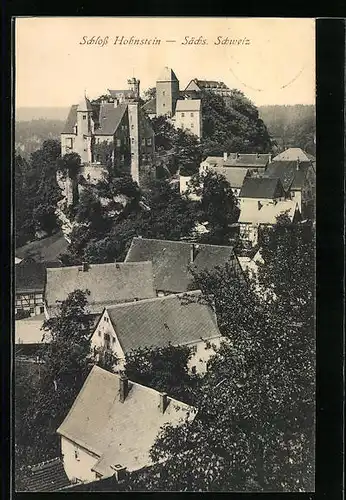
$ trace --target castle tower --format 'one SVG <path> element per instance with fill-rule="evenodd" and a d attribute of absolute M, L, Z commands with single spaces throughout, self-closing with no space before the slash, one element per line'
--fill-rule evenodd
<path fill-rule="evenodd" d="M 77 109 L 77 130 L 76 145 L 75 150 L 80 156 L 83 163 L 91 162 L 91 138 L 94 131 L 94 126 L 92 118 L 92 107 L 90 102 L 85 95 L 79 103 Z"/>
<path fill-rule="evenodd" d="M 171 68 L 165 67 L 161 73 L 156 83 L 156 116 L 165 115 L 170 117 L 174 115 L 175 111 L 175 106 L 176 102 L 179 97 L 179 82 L 174 72 Z"/>
<path fill-rule="evenodd" d="M 140 96 L 140 80 L 139 80 L 134 77 L 130 79 L 129 78 L 127 82 L 130 90 L 134 93 L 136 101 L 137 100 L 138 100 Z"/>

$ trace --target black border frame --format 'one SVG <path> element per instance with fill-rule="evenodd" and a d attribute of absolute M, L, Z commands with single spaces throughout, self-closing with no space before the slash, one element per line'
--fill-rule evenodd
<path fill-rule="evenodd" d="M 321 499 L 341 499 L 344 487 L 343 479 L 344 411 L 344 304 L 343 300 L 344 286 L 344 178 L 344 159 L 345 45 L 345 19 L 320 19 L 316 20 L 317 96 L 317 248 L 317 438 L 316 493 L 292 494 L 288 493 L 280 494 L 230 494 L 237 498 L 273 497 Z M 2 486 L 3 498 L 46 498 L 46 494 L 15 493 L 8 480 L 11 473 L 10 457 L 12 449 L 10 419 L 12 406 L 11 393 L 11 347 L 9 333 L 11 328 L 10 299 L 12 289 L 11 272 L 13 253 L 13 244 L 11 236 L 12 174 L 9 160 L 12 156 L 11 129 L 14 125 L 11 119 L 13 110 L 11 101 L 13 53 L 14 49 L 10 15 L 52 15 L 47 10 L 47 4 L 37 2 L 29 8 L 13 1 L 8 5 L 1 23 L 2 48 L 1 95 L 1 113 L 2 123 L 1 144 L 2 168 L 1 199 L 2 233 L 1 246 L 2 280 L 1 294 L 2 320 L 1 344 L 2 368 L 1 402 L 2 438 Z M 134 5 L 131 13 L 126 5 L 117 6 L 117 15 L 131 15 L 154 15 L 157 6 L 152 3 L 137 9 Z M 330 7 L 329 14 L 341 15 L 343 2 L 339 0 Z M 73 13 L 85 16 L 90 15 L 90 8 L 80 7 Z M 215 16 L 218 5 L 214 5 L 204 15 Z M 85 493 L 86 498 L 98 498 L 99 494 Z M 48 6 L 54 10 L 61 6 Z M 292 16 L 295 6 L 291 4 Z M 146 497 L 148 493 L 137 494 Z M 189 496 L 199 495 L 189 492 Z M 173 6 L 169 5 L 167 9 L 172 10 Z M 113 493 L 102 493 L 109 496 Z M 83 493 L 76 494 L 83 497 Z M 143 8 L 147 7 L 145 14 Z"/>

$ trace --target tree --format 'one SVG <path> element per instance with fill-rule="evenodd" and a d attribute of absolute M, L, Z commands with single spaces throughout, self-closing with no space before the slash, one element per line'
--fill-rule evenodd
<path fill-rule="evenodd" d="M 191 350 L 186 346 L 175 346 L 169 345 L 164 347 L 141 348 L 133 350 L 126 355 L 126 373 L 130 380 L 155 389 L 161 392 L 165 392 L 169 395 L 179 400 L 188 401 L 193 401 L 195 390 L 199 380 L 198 376 L 189 374 L 188 369 L 188 362 L 191 357 Z"/>
<path fill-rule="evenodd" d="M 92 321 L 87 312 L 87 293 L 80 290 L 75 290 L 60 304 L 57 316 L 45 321 L 43 326 L 44 334 L 49 343 L 42 346 L 40 357 L 42 362 L 38 365 L 33 364 L 34 374 L 20 372 L 16 374 L 16 400 L 19 406 L 16 410 L 16 439 L 16 459 L 20 465 L 31 465 L 55 457 L 60 454 L 59 440 L 56 431 L 66 415 L 83 384 L 93 361 L 90 351 L 90 332 Z"/>
<path fill-rule="evenodd" d="M 297 310 L 291 307 L 291 300 L 281 304 L 275 298 L 274 289 L 280 290 L 280 282 L 285 279 L 285 271 L 281 274 L 278 260 L 273 274 L 274 264 L 262 268 L 261 273 L 271 285 L 265 297 L 257 293 L 255 282 L 249 276 L 245 282 L 236 280 L 229 266 L 196 274 L 195 278 L 207 298 L 212 295 L 221 331 L 227 339 L 209 363 L 208 371 L 199 390 L 199 398 L 194 402 L 198 412 L 194 421 L 177 428 L 167 426 L 156 441 L 151 453 L 152 459 L 157 463 L 156 471 L 134 481 L 133 489 L 197 491 L 311 491 L 314 481 L 313 466 L 314 444 L 314 332 L 310 314 L 297 316 Z M 308 278 L 305 311 L 310 311 L 313 294 L 313 261 L 306 261 Z M 279 222 L 270 235 L 271 243 L 284 254 L 282 228 Z M 305 261 L 304 243 L 286 249 L 288 259 Z M 293 277 L 291 285 L 295 298 L 300 296 L 300 288 Z M 297 234 L 297 240 L 303 240 L 302 234 Z"/>
<path fill-rule="evenodd" d="M 33 219 L 35 223 L 37 228 L 46 232 L 50 235 L 59 227 L 59 221 L 56 214 L 56 207 L 52 205 L 43 205 L 41 204 L 33 210 Z"/>
<path fill-rule="evenodd" d="M 152 99 L 156 98 L 156 87 L 150 87 L 144 91 L 144 101 L 147 102 Z"/>
<path fill-rule="evenodd" d="M 206 222 L 208 233 L 201 236 L 201 241 L 213 244 L 226 245 L 230 244 L 230 240 L 234 233 L 231 225 L 238 221 L 240 210 L 238 206 L 238 202 L 228 182 L 225 177 L 213 171 L 208 171 L 203 175 L 197 175 L 193 177 L 190 182 L 191 186 L 188 193 L 192 193 L 200 197 L 200 214 L 201 222 Z"/>

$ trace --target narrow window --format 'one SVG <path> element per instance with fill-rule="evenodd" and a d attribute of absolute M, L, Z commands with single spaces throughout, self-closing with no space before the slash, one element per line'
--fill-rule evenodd
<path fill-rule="evenodd" d="M 165 96 L 165 91 L 164 92 L 163 90 L 162 95 Z"/>
<path fill-rule="evenodd" d="M 151 145 L 152 144 L 152 140 L 153 139 L 149 138 L 147 140 L 147 145 Z"/>
<path fill-rule="evenodd" d="M 145 139 L 144 137 L 141 141 L 141 143 L 144 147 L 145 145 Z"/>
<path fill-rule="evenodd" d="M 83 120 L 86 120 L 86 115 L 83 115 Z"/>
<path fill-rule="evenodd" d="M 191 111 L 190 116 L 193 117 L 194 115 L 193 111 L 192 113 Z"/>
<path fill-rule="evenodd" d="M 185 117 L 185 113 L 181 113 L 181 116 L 184 117 Z"/>
<path fill-rule="evenodd" d="M 117 139 L 117 147 L 120 147 L 121 145 L 121 139 Z"/>

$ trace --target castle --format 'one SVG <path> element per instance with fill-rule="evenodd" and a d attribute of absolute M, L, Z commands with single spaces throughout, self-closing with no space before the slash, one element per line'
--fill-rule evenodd
<path fill-rule="evenodd" d="M 156 97 L 144 104 L 143 109 L 150 118 L 161 116 L 166 116 L 175 128 L 180 128 L 194 134 L 200 139 L 202 136 L 202 117 L 201 100 L 193 98 L 184 91 L 180 91 L 178 79 L 174 72 L 171 68 L 165 67 L 156 82 Z"/>
<path fill-rule="evenodd" d="M 154 132 L 149 119 L 142 110 L 139 99 L 140 81 L 132 77 L 128 82 L 128 90 L 108 90 L 109 95 L 92 102 L 84 95 L 79 104 L 71 106 L 64 129 L 61 134 L 61 152 L 62 156 L 73 152 L 78 153 L 81 158 L 82 164 L 80 175 L 88 182 L 96 182 L 101 179 L 108 166 L 125 173 L 129 173 L 138 184 L 143 184 L 149 179 L 155 176 L 154 157 L 155 153 L 155 141 Z M 67 181 L 63 186 L 68 205 L 72 203 L 72 188 Z"/>

